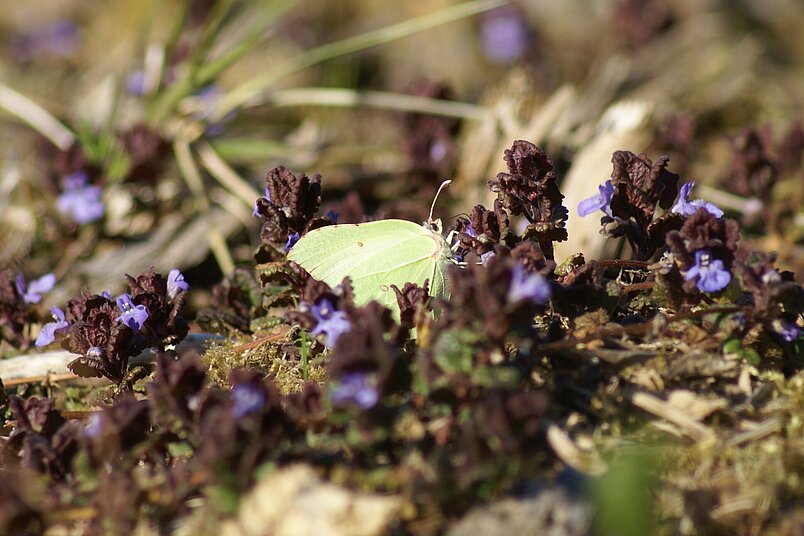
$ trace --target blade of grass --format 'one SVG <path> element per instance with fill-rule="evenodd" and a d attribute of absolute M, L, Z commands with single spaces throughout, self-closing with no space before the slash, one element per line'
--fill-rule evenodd
<path fill-rule="evenodd" d="M 229 161 L 244 161 L 263 162 L 289 154 L 291 151 L 288 145 L 278 141 L 267 139 L 241 138 L 223 138 L 211 140 L 211 144 L 221 157 Z"/>
<path fill-rule="evenodd" d="M 196 150 L 200 158 L 202 164 L 213 177 L 225 188 L 241 201 L 248 209 L 252 208 L 256 199 L 263 194 L 253 187 L 233 170 L 208 143 L 203 142 L 196 145 Z"/>
<path fill-rule="evenodd" d="M 428 98 L 414 95 L 376 91 L 358 91 L 350 89 L 332 88 L 295 88 L 288 90 L 281 90 L 270 93 L 267 97 L 267 102 L 277 107 L 298 106 L 367 107 L 451 117 L 470 120 L 483 120 L 489 118 L 490 112 L 482 106 L 467 103 Z"/>
<path fill-rule="evenodd" d="M 174 143 L 174 152 L 179 169 L 193 195 L 197 201 L 199 209 L 208 227 L 210 247 L 223 273 L 228 274 L 234 270 L 234 262 L 223 235 L 209 218 L 210 206 L 209 200 L 205 193 L 202 178 L 193 158 L 189 141 L 180 137 Z"/>
<path fill-rule="evenodd" d="M 42 107 L 28 98 L 0 82 L 0 107 L 21 120 L 48 139 L 61 150 L 66 150 L 75 142 L 75 134 Z"/>
<path fill-rule="evenodd" d="M 257 76 L 233 89 L 222 98 L 213 116 L 213 120 L 218 120 L 234 110 L 248 104 L 259 104 L 261 95 L 275 83 L 285 77 L 310 66 L 335 58 L 387 43 L 429 29 L 464 18 L 507 4 L 509 0 L 474 0 L 372 31 L 314 48 L 295 57 L 278 66 L 275 70 Z"/>
<path fill-rule="evenodd" d="M 266 28 L 270 27 L 276 20 L 290 9 L 298 0 L 275 0 L 267 7 L 261 6 L 258 13 L 251 15 L 250 29 L 242 39 L 227 52 L 216 59 L 209 59 L 199 67 L 198 76 L 199 80 L 211 80 L 239 59 L 255 45 L 266 38 Z"/>
<path fill-rule="evenodd" d="M 262 10 L 256 22 L 243 40 L 222 56 L 214 60 L 208 60 L 207 54 L 218 37 L 224 17 L 228 11 L 228 7 L 217 14 L 205 29 L 204 37 L 187 63 L 187 74 L 164 92 L 155 102 L 151 110 L 151 117 L 154 122 L 159 122 L 165 119 L 173 111 L 180 100 L 208 84 L 220 73 L 238 60 L 264 39 L 263 35 L 266 26 L 269 26 L 294 4 L 296 0 L 275 0 Z"/>

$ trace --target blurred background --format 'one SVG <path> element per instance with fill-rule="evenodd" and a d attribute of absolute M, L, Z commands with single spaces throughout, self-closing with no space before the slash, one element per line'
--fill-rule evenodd
<path fill-rule="evenodd" d="M 259 221 L 251 216 L 254 200 L 263 194 L 265 173 L 276 164 L 323 177 L 324 201 L 341 214 L 341 223 L 362 212 L 423 221 L 439 182 L 455 179 L 437 214 L 447 221 L 478 203 L 492 205 L 486 182 L 505 168 L 501 153 L 516 139 L 527 139 L 545 148 L 554 161 L 570 211 L 569 240 L 557 250 L 558 262 L 580 250 L 589 258 L 628 254 L 601 239 L 597 217 L 578 218 L 574 207 L 609 177 L 613 150 L 645 151 L 651 160 L 668 153 L 671 170 L 697 182 L 696 194 L 719 205 L 744 224 L 743 248 L 780 251 L 782 267 L 804 270 L 801 154 L 804 147 L 804 4 L 799 0 L 592 0 L 453 1 L 447 0 L 304 2 L 289 0 L 31 0 L 4 4 L 0 17 L 0 266 L 33 278 L 52 271 L 59 284 L 45 301 L 58 304 L 81 289 L 118 291 L 122 273 L 137 274 L 152 265 L 164 272 L 178 266 L 196 289 L 209 288 L 237 266 L 252 268 Z M 193 307 L 203 307 L 209 295 L 198 291 Z"/>

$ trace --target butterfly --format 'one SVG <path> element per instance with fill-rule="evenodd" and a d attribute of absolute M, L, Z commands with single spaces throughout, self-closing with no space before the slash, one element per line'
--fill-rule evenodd
<path fill-rule="evenodd" d="M 316 229 L 307 233 L 289 251 L 288 258 L 302 267 L 314 278 L 333 286 L 340 284 L 345 276 L 351 278 L 356 304 L 361 305 L 374 300 L 391 309 L 398 322 L 400 313 L 392 284 L 401 289 L 408 282 L 423 286 L 428 280 L 430 296 L 446 298 L 449 290 L 448 267 L 456 262 L 449 244 L 441 233 L 441 222 L 432 220 L 432 206 L 428 221 L 421 225 L 407 220 L 392 219 L 354 224 L 338 224 Z M 449 183 L 445 180 L 438 192 Z"/>

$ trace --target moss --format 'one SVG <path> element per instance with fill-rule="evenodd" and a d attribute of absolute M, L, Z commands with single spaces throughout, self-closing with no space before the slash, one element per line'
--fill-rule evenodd
<path fill-rule="evenodd" d="M 309 363 L 305 374 L 301 361 L 293 359 L 286 350 L 287 338 L 277 340 L 276 333 L 257 333 L 253 341 L 245 340 L 236 340 L 212 345 L 204 354 L 203 359 L 209 368 L 208 375 L 209 379 L 221 386 L 229 386 L 229 375 L 233 369 L 244 368 L 253 369 L 273 377 L 281 393 L 286 394 L 300 391 L 305 380 L 323 382 L 326 378 L 326 368 L 317 360 Z M 243 348 L 262 339 L 267 341 L 253 347 Z"/>

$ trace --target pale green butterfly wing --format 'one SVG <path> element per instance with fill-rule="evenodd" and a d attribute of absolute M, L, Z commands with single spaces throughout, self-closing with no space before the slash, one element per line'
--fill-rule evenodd
<path fill-rule="evenodd" d="M 332 286 L 340 284 L 345 276 L 351 277 L 356 302 L 361 305 L 374 299 L 392 310 L 397 321 L 400 315 L 392 284 L 402 288 L 407 281 L 421 285 L 429 279 L 431 296 L 446 297 L 448 292 L 447 266 L 452 263 L 452 254 L 443 236 L 427 227 L 403 220 L 381 220 L 367 223 L 333 225 L 310 231 L 293 246 L 288 255 L 288 259 L 300 265 L 313 277 Z"/>

